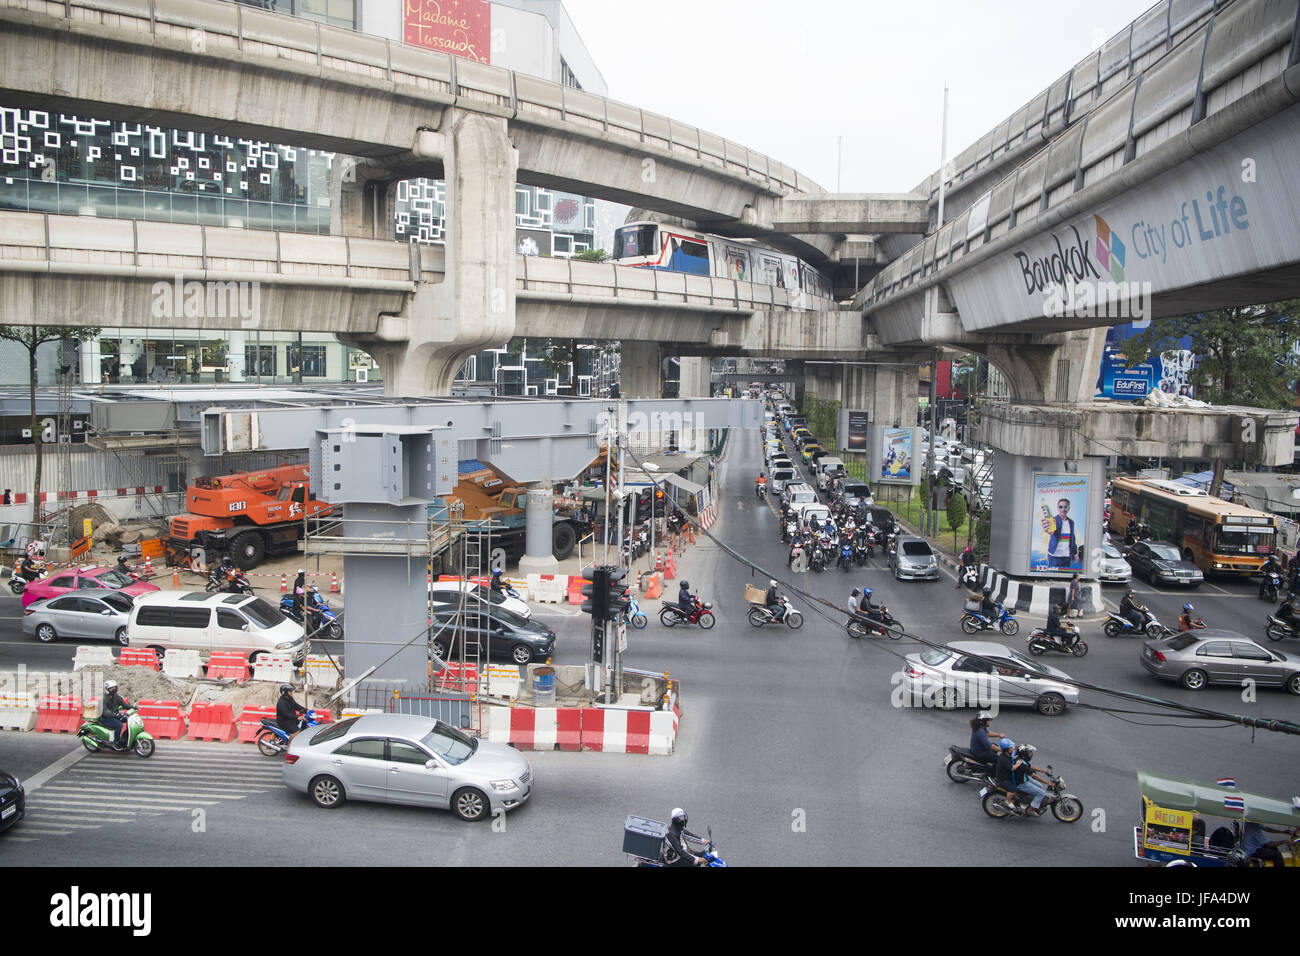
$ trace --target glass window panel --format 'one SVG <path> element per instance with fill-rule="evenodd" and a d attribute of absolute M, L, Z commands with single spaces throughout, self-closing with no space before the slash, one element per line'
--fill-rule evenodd
<path fill-rule="evenodd" d="M 31 212 L 59 213 L 58 184 L 51 182 L 28 180 L 29 208 Z"/>
<path fill-rule="evenodd" d="M 171 197 L 172 213 L 172 221 L 178 223 L 192 224 L 197 222 L 197 211 L 196 196 L 189 194 L 173 193 Z"/>

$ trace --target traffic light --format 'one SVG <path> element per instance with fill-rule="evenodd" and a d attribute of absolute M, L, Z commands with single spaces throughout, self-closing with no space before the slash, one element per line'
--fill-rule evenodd
<path fill-rule="evenodd" d="M 582 612 L 593 615 L 593 625 L 602 625 L 608 616 L 609 567 L 604 565 L 587 567 L 583 572 L 583 577 L 593 582 L 582 586 L 581 594 L 589 600 L 584 601 L 581 607 Z"/>
<path fill-rule="evenodd" d="M 615 620 L 620 620 L 629 607 L 628 586 L 622 583 L 628 573 L 626 568 L 608 567 L 606 571 L 607 594 L 605 601 L 605 608 L 608 617 Z"/>

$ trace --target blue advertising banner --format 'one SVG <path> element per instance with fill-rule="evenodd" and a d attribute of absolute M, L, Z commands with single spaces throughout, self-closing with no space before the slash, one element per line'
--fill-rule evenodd
<path fill-rule="evenodd" d="M 1034 516 L 1030 523 L 1031 531 L 1029 570 L 1030 574 L 1057 574 L 1083 571 L 1085 549 L 1084 538 L 1088 525 L 1087 504 L 1089 480 L 1085 475 L 1051 475 L 1035 474 L 1034 479 Z"/>
<path fill-rule="evenodd" d="M 1132 368 L 1127 367 L 1125 357 L 1108 349 L 1103 356 L 1097 390 L 1099 396 L 1123 400 L 1142 400 L 1157 383 L 1157 374 L 1153 363 L 1149 361 L 1137 364 Z"/>
<path fill-rule="evenodd" d="M 913 430 L 909 428 L 883 428 L 881 432 L 881 470 L 877 481 L 882 482 L 912 484 L 912 446 Z"/>

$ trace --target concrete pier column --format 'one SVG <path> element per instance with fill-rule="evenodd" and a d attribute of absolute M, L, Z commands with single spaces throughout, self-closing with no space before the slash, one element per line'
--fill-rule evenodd
<path fill-rule="evenodd" d="M 79 380 L 82 385 L 98 384 L 102 382 L 101 362 L 102 358 L 99 337 L 91 339 L 82 340 L 80 344 L 79 357 L 80 373 Z"/>
<path fill-rule="evenodd" d="M 711 386 L 711 376 L 710 359 L 702 357 L 681 357 L 680 362 L 680 378 L 679 397 L 686 398 L 710 398 Z"/>
<path fill-rule="evenodd" d="M 519 573 L 523 575 L 531 573 L 552 574 L 558 572 L 558 561 L 553 555 L 553 528 L 554 518 L 552 485 L 543 482 L 529 486 L 527 494 L 525 555 L 519 560 Z"/>
<path fill-rule="evenodd" d="M 870 396 L 873 423 L 886 426 L 908 427 L 915 426 L 918 406 L 917 396 L 918 366 L 873 365 L 864 369 L 864 383 L 869 381 L 868 389 L 864 389 L 863 396 Z"/>
<path fill-rule="evenodd" d="M 655 343 L 625 341 L 621 344 L 620 357 L 620 398 L 661 398 L 663 393 L 663 354 L 661 346 Z"/>
<path fill-rule="evenodd" d="M 444 277 L 438 283 L 422 280 L 400 315 L 382 318 L 378 336 L 342 336 L 346 344 L 369 351 L 381 369 L 388 397 L 448 395 L 459 367 L 473 352 L 507 343 L 515 332 L 515 184 L 518 156 L 510 141 L 505 118 L 447 108 L 438 133 L 428 135 L 428 157 L 439 151 L 445 182 L 446 245 Z M 363 207 L 359 217 L 343 216 L 365 232 L 366 215 L 392 217 L 388 206 L 379 209 L 372 204 Z"/>

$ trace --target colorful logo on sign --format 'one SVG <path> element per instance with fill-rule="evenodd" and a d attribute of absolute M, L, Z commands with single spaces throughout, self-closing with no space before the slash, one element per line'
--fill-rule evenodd
<path fill-rule="evenodd" d="M 1113 234 L 1108 223 L 1099 216 L 1094 216 L 1097 231 L 1095 248 L 1097 259 L 1103 269 L 1109 271 L 1113 282 L 1124 282 L 1126 247 L 1118 235 Z"/>

